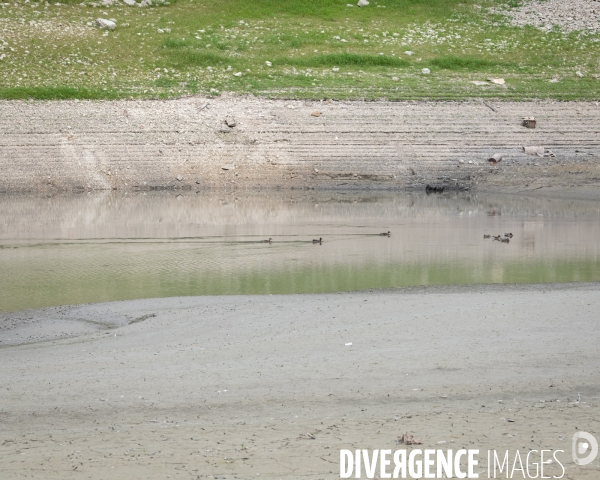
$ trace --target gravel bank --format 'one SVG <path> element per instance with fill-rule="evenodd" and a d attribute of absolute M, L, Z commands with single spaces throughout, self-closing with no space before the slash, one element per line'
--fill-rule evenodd
<path fill-rule="evenodd" d="M 518 26 L 532 25 L 548 30 L 556 26 L 567 32 L 580 30 L 595 32 L 600 31 L 600 3 L 596 0 L 548 0 L 524 1 L 521 7 L 503 9 L 499 8 L 489 9 L 494 13 L 500 13 L 509 16 L 513 25 Z"/>

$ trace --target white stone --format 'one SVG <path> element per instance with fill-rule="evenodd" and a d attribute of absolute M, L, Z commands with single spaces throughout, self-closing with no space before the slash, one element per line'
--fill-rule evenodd
<path fill-rule="evenodd" d="M 242 72 L 237 72 L 233 74 L 233 75 L 237 77 L 241 77 L 242 76 Z"/>
<path fill-rule="evenodd" d="M 426 75 L 431 73 L 430 69 L 426 68 L 424 68 L 421 70 L 422 74 L 425 74 Z"/>
<path fill-rule="evenodd" d="M 359 0 L 357 4 L 357 6 L 361 7 L 370 5 L 368 0 Z"/>
<path fill-rule="evenodd" d="M 272 66 L 272 62 L 268 61 L 265 62 L 266 66 L 270 67 Z"/>
<path fill-rule="evenodd" d="M 105 19 L 99 18 L 95 20 L 95 23 L 96 27 L 103 29 L 110 30 L 114 30 L 116 27 L 116 23 L 112 21 Z"/>
<path fill-rule="evenodd" d="M 135 0 L 123 0 L 124 3 L 129 6 L 135 6 L 136 4 Z"/>

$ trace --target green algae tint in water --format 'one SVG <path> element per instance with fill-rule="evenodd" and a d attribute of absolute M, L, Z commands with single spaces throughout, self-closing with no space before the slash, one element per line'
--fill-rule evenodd
<path fill-rule="evenodd" d="M 48 306 L 153 297 L 199 295 L 329 292 L 423 285 L 510 283 L 580 282 L 600 280 L 600 254 L 597 240 L 600 236 L 600 203 L 587 201 L 555 201 L 514 197 L 419 195 L 300 194 L 293 198 L 289 194 L 244 196 L 226 195 L 199 196 L 101 194 L 48 198 L 26 197 L 4 197 L 0 203 L 3 222 L 0 226 L 0 312 Z M 502 234 L 510 232 L 514 235 L 509 245 L 482 238 L 484 234 Z M 323 244 L 312 244 L 312 238 L 324 237 Z M 391 229 L 391 238 L 377 235 Z M 272 237 L 272 244 L 259 242 Z"/>

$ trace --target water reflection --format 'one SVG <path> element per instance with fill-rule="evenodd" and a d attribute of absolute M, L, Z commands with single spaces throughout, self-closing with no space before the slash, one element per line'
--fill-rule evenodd
<path fill-rule="evenodd" d="M 358 194 L 196 194 L 178 195 L 164 192 L 153 194 L 89 194 L 48 198 L 30 197 L 0 197 L 0 312 L 37 307 L 124 299 L 187 295 L 322 292 L 416 285 L 600 281 L 600 263 L 597 238 L 600 234 L 600 203 L 482 195 Z M 511 232 L 515 235 L 508 245 L 483 239 L 483 235 Z M 312 238 L 324 237 L 323 245 L 313 245 Z M 377 235 L 391 229 L 391 238 Z M 260 241 L 272 237 L 271 245 Z"/>

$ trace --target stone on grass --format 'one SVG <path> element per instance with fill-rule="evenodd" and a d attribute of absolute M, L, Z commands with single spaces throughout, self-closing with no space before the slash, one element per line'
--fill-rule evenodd
<path fill-rule="evenodd" d="M 357 6 L 361 7 L 370 5 L 368 0 L 359 0 L 357 4 Z"/>
<path fill-rule="evenodd" d="M 429 74 L 431 73 L 430 69 L 426 68 L 424 68 L 421 70 L 422 74 Z"/>
<path fill-rule="evenodd" d="M 110 20 L 99 18 L 95 20 L 95 26 L 101 29 L 112 30 L 116 29 L 116 23 Z"/>
<path fill-rule="evenodd" d="M 135 6 L 136 4 L 135 0 L 123 0 L 124 3 L 129 6 Z"/>

